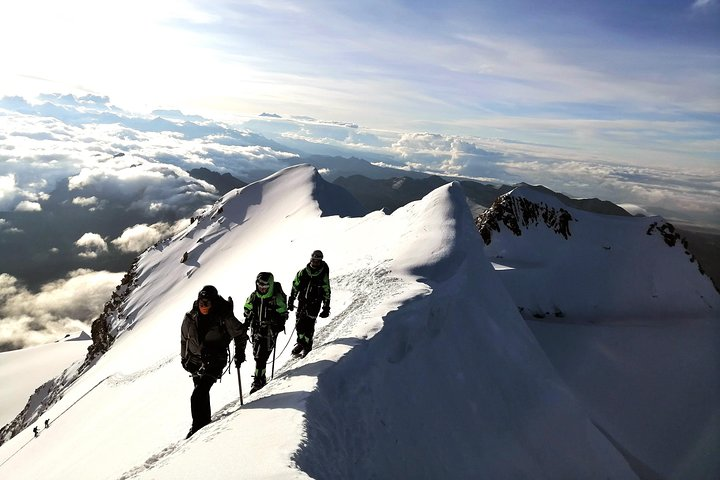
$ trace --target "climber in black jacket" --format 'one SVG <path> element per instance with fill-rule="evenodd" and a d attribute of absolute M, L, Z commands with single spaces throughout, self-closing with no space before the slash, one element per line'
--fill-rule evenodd
<path fill-rule="evenodd" d="M 238 369 L 245 358 L 245 349 L 247 341 L 246 327 L 234 316 L 231 296 L 229 302 L 219 295 L 217 289 L 211 285 L 206 285 L 199 293 L 190 311 L 185 314 L 181 329 L 181 361 L 183 368 L 193 375 L 194 389 L 191 398 L 191 410 L 193 422 L 187 438 L 211 421 L 210 388 L 221 376 L 227 364 L 227 350 L 231 339 L 234 339 L 235 349 L 235 364 Z"/>

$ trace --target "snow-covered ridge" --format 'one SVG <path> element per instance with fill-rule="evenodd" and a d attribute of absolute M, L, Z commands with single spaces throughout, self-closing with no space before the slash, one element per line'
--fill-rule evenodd
<path fill-rule="evenodd" d="M 720 295 L 688 249 L 686 240 L 680 237 L 673 226 L 659 217 L 623 217 L 587 212 L 564 205 L 552 196 L 523 187 L 501 196 L 476 222 L 485 243 L 485 252 L 498 267 L 505 283 L 525 317 L 577 322 L 657 320 L 667 318 L 717 317 L 720 311 Z"/>
<path fill-rule="evenodd" d="M 196 458 L 212 459 L 212 478 L 336 478 L 635 478 L 649 470 L 669 479 L 714 478 L 718 466 L 701 455 L 714 449 L 711 405 L 718 405 L 711 357 L 719 297 L 678 248 L 670 248 L 649 219 L 604 216 L 565 208 L 572 219 L 567 239 L 548 226 L 540 210 L 516 235 L 501 223 L 489 246 L 482 243 L 459 183 L 445 185 L 388 215 L 377 211 L 363 217 L 328 215 L 328 211 L 343 212 L 344 197 L 325 187 L 323 179 L 310 166 L 296 166 L 226 195 L 173 238 L 156 244 L 140 256 L 103 317 L 99 352 L 78 376 L 82 361 L 56 379 L 48 395 L 55 403 L 34 418 L 51 422 L 33 439 L 33 422 L 0 448 L 0 477 L 37 479 L 71 478 L 174 479 L 208 475 L 208 463 Z M 317 322 L 315 349 L 303 360 L 290 359 L 292 318 L 280 339 L 274 379 L 240 406 L 235 372 L 212 388 L 213 423 L 186 440 L 191 382 L 178 363 L 179 321 L 203 285 L 212 284 L 238 305 L 252 289 L 257 271 L 272 271 L 285 286 L 315 248 L 323 250 L 330 265 L 333 289 L 331 317 Z M 651 342 L 636 342 L 642 355 L 635 357 L 622 330 L 598 344 L 555 341 L 559 327 L 591 338 L 600 321 L 637 321 L 653 323 Z M 517 308 L 527 317 L 559 310 L 563 322 L 594 319 L 595 325 L 567 325 L 524 321 Z M 656 390 L 653 363 L 665 358 L 662 391 Z M 239 376 L 247 388 L 254 363 L 249 359 Z M 537 196 L 526 199 L 559 211 L 553 200 Z M 618 403 L 615 392 L 629 390 L 638 396 Z M 684 347 L 666 354 L 676 337 L 685 339 Z M 649 334 L 635 323 L 636 339 L 647 339 Z M 700 319 L 689 332 L 683 327 L 689 317 Z M 678 448 L 665 448 L 671 438 L 683 439 Z M 686 373 L 688 366 L 702 375 L 699 382 Z M 645 397 L 672 399 L 653 406 Z M 699 361 L 684 352 L 705 352 Z M 664 418 L 660 433 L 652 418 Z M 692 395 L 671 387 L 680 382 Z M 567 359 L 568 350 L 582 353 Z M 581 373 L 593 368 L 592 379 Z"/>

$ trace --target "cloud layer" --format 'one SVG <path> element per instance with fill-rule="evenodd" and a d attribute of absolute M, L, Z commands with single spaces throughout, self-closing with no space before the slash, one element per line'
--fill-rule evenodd
<path fill-rule="evenodd" d="M 0 346 L 0 352 L 59 340 L 68 333 L 81 330 L 88 331 L 91 322 L 98 316 L 111 294 L 122 278 L 122 274 L 84 269 L 71 272 L 66 278 L 47 284 L 37 293 L 27 290 L 12 276 L 4 273 L 0 274 Z"/>
<path fill-rule="evenodd" d="M 651 212 L 674 212 L 675 220 L 720 225 L 720 175 L 716 169 L 685 166 L 680 168 L 642 163 L 626 164 L 593 154 L 590 147 L 569 148 L 551 143 L 520 142 L 509 139 L 423 132 L 409 133 L 375 130 L 348 123 L 325 122 L 308 117 L 288 117 L 270 112 L 234 127 L 176 111 L 161 112 L 165 117 L 145 117 L 121 110 L 105 96 L 46 95 L 33 103 L 18 97 L 0 99 L 0 133 L 5 139 L 0 144 L 0 210 L 37 211 L 61 178 L 69 178 L 68 188 L 72 204 L 98 210 L 119 202 L 139 212 L 148 212 L 148 221 L 156 214 L 175 213 L 178 219 L 192 214 L 183 206 L 210 203 L 218 197 L 214 187 L 187 174 L 186 170 L 203 166 L 250 182 L 282 167 L 300 151 L 359 157 L 403 168 L 501 183 L 539 183 L 572 196 L 604 198 L 619 203 L 634 203 Z M 666 132 L 657 132 L 657 160 L 673 151 L 673 127 L 668 123 Z M 602 120 L 584 122 L 587 131 L 613 127 Z M 556 119 L 556 128 L 578 128 Z M 698 149 L 718 148 L 708 143 L 697 141 Z M 509 129 L 513 124 L 510 120 L 497 128 Z M 528 123 L 522 127 L 527 131 L 535 127 Z"/>
<path fill-rule="evenodd" d="M 121 236 L 115 239 L 111 242 L 115 247 L 124 252 L 131 252 L 140 253 L 152 245 L 163 239 L 171 236 L 179 232 L 191 224 L 189 219 L 183 219 L 173 224 L 159 222 L 151 225 L 143 224 L 139 224 L 124 230 Z"/>

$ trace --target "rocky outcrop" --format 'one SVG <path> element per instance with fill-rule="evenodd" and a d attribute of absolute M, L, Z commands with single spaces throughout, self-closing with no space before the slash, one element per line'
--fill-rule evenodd
<path fill-rule="evenodd" d="M 664 241 L 667 245 L 671 247 L 675 246 L 678 241 L 682 241 L 680 235 L 676 232 L 675 227 L 671 224 L 666 222 L 659 225 L 658 226 L 658 222 L 653 222 L 648 228 L 646 232 L 647 235 L 652 235 L 656 232 L 662 236 Z"/>
<path fill-rule="evenodd" d="M 113 334 L 112 321 L 116 318 L 123 318 L 122 306 L 131 291 L 135 288 L 136 284 L 137 268 L 139 259 L 137 257 L 131 267 L 122 279 L 121 284 L 117 286 L 110 299 L 105 305 L 103 311 L 95 321 L 91 324 L 91 331 L 92 343 L 88 348 L 88 353 L 80 369 L 81 373 L 91 366 L 98 357 L 109 350 L 115 339 L 115 335 Z"/>
<path fill-rule="evenodd" d="M 720 293 L 720 287 L 712 277 L 705 271 L 695 255 L 691 252 L 688 240 L 680 235 L 676 229 L 675 226 L 670 223 L 666 222 L 661 223 L 657 222 L 653 222 L 648 228 L 646 232 L 647 235 L 661 235 L 665 243 L 670 247 L 674 247 L 679 244 L 684 248 L 684 253 L 689 257 L 689 261 L 696 264 L 700 273 L 707 276 L 710 278 L 716 290 Z"/>
<path fill-rule="evenodd" d="M 535 203 L 523 197 L 516 197 L 509 194 L 499 196 L 486 211 L 474 220 L 486 246 L 491 243 L 492 231 L 500 233 L 500 225 L 503 225 L 518 236 L 522 235 L 521 227 L 526 228 L 531 225 L 538 225 L 542 222 L 548 227 L 566 239 L 571 235 L 570 222 L 574 220 L 571 214 L 563 208 L 556 209 L 544 203 Z"/>

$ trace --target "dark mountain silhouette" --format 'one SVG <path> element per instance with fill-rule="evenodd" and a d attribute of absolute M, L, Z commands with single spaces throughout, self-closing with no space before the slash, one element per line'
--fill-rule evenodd
<path fill-rule="evenodd" d="M 222 195 L 234 189 L 246 186 L 248 183 L 238 179 L 228 173 L 221 174 L 203 167 L 202 168 L 189 170 L 188 173 L 195 178 L 205 181 L 216 187 L 221 195 Z"/>
<path fill-rule="evenodd" d="M 414 177 L 404 175 L 391 178 L 376 179 L 358 175 L 353 175 L 348 177 L 337 177 L 333 183 L 342 186 L 352 193 L 365 207 L 372 211 L 382 209 L 389 213 L 408 203 L 419 199 L 439 186 L 454 180 L 438 176 Z M 573 199 L 563 194 L 555 192 L 541 185 L 530 185 L 523 183 L 516 185 L 497 185 L 485 184 L 469 180 L 460 181 L 468 199 L 487 208 L 500 196 L 519 186 L 526 186 L 532 189 L 554 196 L 567 205 L 589 212 L 611 215 L 630 216 L 630 214 L 614 203 L 597 199 Z"/>
<path fill-rule="evenodd" d="M 360 175 L 370 179 L 381 180 L 398 177 L 406 177 L 416 179 L 428 178 L 432 175 L 421 172 L 413 172 L 397 168 L 373 165 L 366 160 L 355 157 L 349 157 L 314 155 L 300 157 L 287 162 L 291 165 L 304 164 L 309 164 L 315 166 L 321 173 L 325 179 L 332 182 L 342 176 L 346 176 Z"/>
<path fill-rule="evenodd" d="M 414 179 L 407 177 L 377 180 L 358 175 L 347 177 L 339 177 L 333 183 L 344 188 L 354 195 L 367 210 L 372 211 L 383 209 L 386 213 L 390 213 L 412 201 L 418 200 L 431 191 L 447 183 L 443 178 L 434 176 L 421 179 Z"/>
<path fill-rule="evenodd" d="M 521 183 L 516 186 L 527 186 L 533 189 L 553 196 L 557 198 L 567 205 L 581 210 L 608 215 L 631 216 L 628 212 L 612 202 L 601 200 L 597 198 L 585 199 L 573 199 L 561 193 L 556 192 L 542 185 L 530 185 L 525 183 Z"/>

